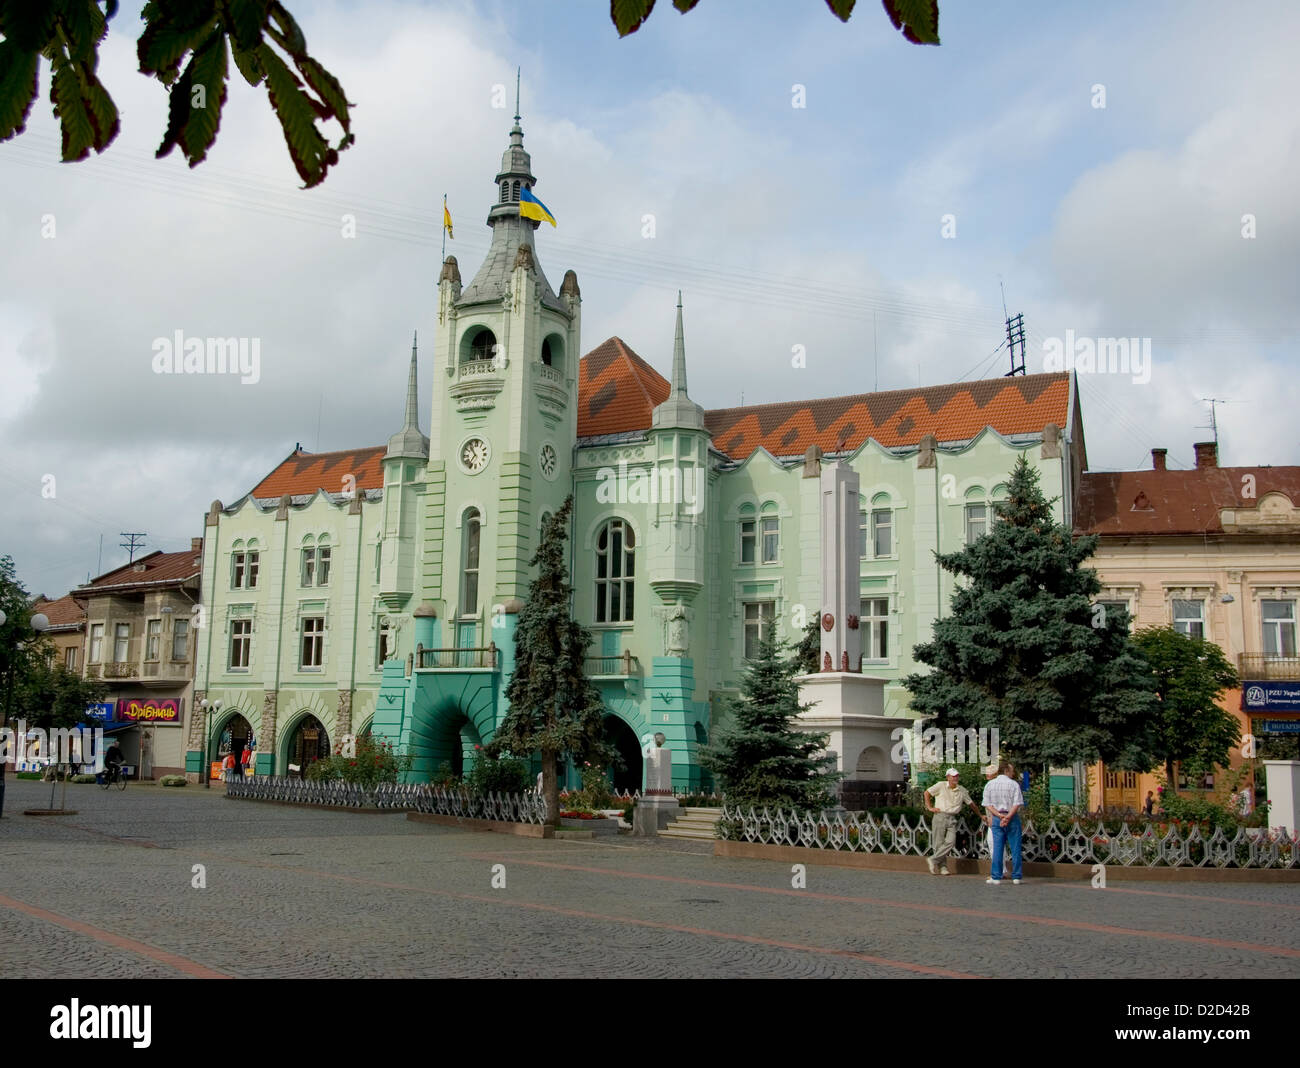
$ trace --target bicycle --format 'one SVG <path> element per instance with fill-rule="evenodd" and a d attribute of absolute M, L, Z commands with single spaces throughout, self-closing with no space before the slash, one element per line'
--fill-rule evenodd
<path fill-rule="evenodd" d="M 120 790 L 125 790 L 128 781 L 121 771 L 121 765 L 115 764 L 110 764 L 103 773 L 102 780 L 99 784 L 103 790 L 108 790 L 110 786 L 116 784 Z"/>

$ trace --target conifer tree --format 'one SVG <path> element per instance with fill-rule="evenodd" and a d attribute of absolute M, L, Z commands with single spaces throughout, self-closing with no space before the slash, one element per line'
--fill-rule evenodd
<path fill-rule="evenodd" d="M 914 713 L 936 717 L 936 727 L 998 728 L 1001 748 L 1022 766 L 1055 766 L 1102 760 L 1120 769 L 1145 771 L 1155 763 L 1154 724 L 1157 708 L 1150 669 L 1129 638 L 1127 613 L 1108 613 L 1091 602 L 1101 588 L 1095 571 L 1081 565 L 1095 551 L 1097 536 L 1075 537 L 1056 521 L 1038 485 L 1039 474 L 1021 456 L 1011 475 L 1008 501 L 995 505 L 997 518 L 989 532 L 961 551 L 936 556 L 943 569 L 960 577 L 948 616 L 935 621 L 932 640 L 915 646 L 914 658 L 934 670 L 904 678 Z"/>
<path fill-rule="evenodd" d="M 506 693 L 510 708 L 487 749 L 492 755 L 540 753 L 548 824 L 559 825 L 557 758 L 567 751 L 577 761 L 609 762 L 613 752 L 603 739 L 603 703 L 598 689 L 585 675 L 585 658 L 592 634 L 572 618 L 565 548 L 573 501 L 571 495 L 543 527 L 539 546 L 530 563 L 539 569 L 518 618 L 515 636 L 515 666 Z"/>
<path fill-rule="evenodd" d="M 711 742 L 700 751 L 700 763 L 717 777 L 727 803 L 734 805 L 819 809 L 834 804 L 838 772 L 834 771 L 835 757 L 824 754 L 829 735 L 803 731 L 797 725 L 799 713 L 810 706 L 800 706 L 794 676 L 802 672 L 798 658 L 783 658 L 781 646 L 769 632 L 761 636 L 757 658 L 748 662 L 739 699 L 732 702 L 733 716 L 716 731 Z"/>

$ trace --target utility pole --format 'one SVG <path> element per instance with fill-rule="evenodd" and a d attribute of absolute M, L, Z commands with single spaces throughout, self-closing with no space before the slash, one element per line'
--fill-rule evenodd
<path fill-rule="evenodd" d="M 1016 317 L 1007 317 L 1006 322 L 1007 339 L 1010 355 L 1010 370 L 1004 377 L 1026 374 L 1025 357 L 1025 333 L 1023 321 L 1023 313 L 1019 313 Z"/>
<path fill-rule="evenodd" d="M 142 547 L 144 538 L 147 537 L 147 533 L 143 532 L 135 533 L 120 532 L 120 536 L 129 540 L 120 543 L 121 547 L 128 549 L 129 555 L 129 563 L 133 563 L 134 552 L 140 547 Z"/>

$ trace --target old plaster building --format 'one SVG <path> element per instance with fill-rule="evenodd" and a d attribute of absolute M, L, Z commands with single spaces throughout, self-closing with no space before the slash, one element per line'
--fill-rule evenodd
<path fill-rule="evenodd" d="M 1242 677 L 1242 687 L 1226 692 L 1220 703 L 1238 718 L 1243 735 L 1251 734 L 1265 757 L 1282 740 L 1300 735 L 1300 658 L 1296 657 L 1300 594 L 1300 468 L 1263 466 L 1225 468 L 1218 466 L 1217 446 L 1212 442 L 1195 444 L 1196 467 L 1190 470 L 1168 470 L 1165 449 L 1154 449 L 1149 470 L 1083 474 L 1075 533 L 1100 535 L 1098 549 L 1091 561 L 1103 585 L 1101 602 L 1128 610 L 1135 628 L 1167 625 L 1218 644 Z M 1155 777 L 1097 767 L 1091 779 L 1090 806 L 1137 808 L 1157 784 Z M 1178 767 L 1176 789 L 1189 795 L 1215 791 L 1215 775 L 1190 780 Z M 1233 753 L 1231 768 L 1240 766 L 1243 753 Z"/>
<path fill-rule="evenodd" d="M 1066 524 L 1086 459 L 1075 384 L 1068 374 L 1047 374 L 827 399 L 706 411 L 688 392 L 683 305 L 665 307 L 664 344 L 651 365 L 615 336 L 581 356 L 581 293 L 575 272 L 565 272 L 557 291 L 543 269 L 533 221 L 520 217 L 520 193 L 536 183 L 516 119 L 488 213 L 492 247 L 466 285 L 455 257 L 445 259 L 436 292 L 437 328 L 431 359 L 413 347 L 402 426 L 384 446 L 315 455 L 296 450 L 240 501 L 213 504 L 205 524 L 202 597 L 210 623 L 199 644 L 195 695 L 213 714 L 191 720 L 189 768 L 198 772 L 205 751 L 252 738 L 257 773 L 299 770 L 346 734 L 368 731 L 413 754 L 416 777 L 432 775 L 444 761 L 460 770 L 504 718 L 517 611 L 527 593 L 541 521 L 574 494 L 570 557 L 575 616 L 595 634 L 587 664 L 606 701 L 608 734 L 625 758 L 617 785 L 639 785 L 641 739 L 662 730 L 673 749 L 676 786 L 699 786 L 698 748 L 716 728 L 764 625 L 793 640 L 820 603 L 819 472 L 825 458 L 843 459 L 859 476 L 862 660 L 848 668 L 885 679 L 884 711 L 910 726 L 906 694 L 895 681 L 914 668 L 910 652 L 948 605 L 953 586 L 932 553 L 952 550 L 985 531 L 1017 456 L 1026 455 Z M 433 383 L 429 434 L 418 427 L 418 384 Z M 868 758 L 845 753 L 862 778 L 880 773 Z"/>

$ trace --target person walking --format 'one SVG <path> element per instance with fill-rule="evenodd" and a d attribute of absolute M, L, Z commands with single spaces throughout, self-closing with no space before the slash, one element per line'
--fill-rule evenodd
<path fill-rule="evenodd" d="M 1143 807 L 1144 814 L 1150 819 L 1153 815 L 1155 800 L 1153 791 L 1148 791 Z"/>
<path fill-rule="evenodd" d="M 997 776 L 985 786 L 982 801 L 992 823 L 993 849 L 991 856 L 991 876 L 985 883 L 1000 886 L 1004 873 L 1003 858 L 1003 845 L 1010 846 L 1013 884 L 1020 885 L 1022 877 L 1021 824 L 1020 811 L 1024 805 L 1024 798 L 1019 785 L 1010 777 L 1011 764 L 1004 762 L 999 767 Z"/>
<path fill-rule="evenodd" d="M 946 858 L 955 850 L 957 820 L 964 805 L 968 803 L 982 820 L 983 814 L 966 789 L 958 784 L 959 774 L 956 768 L 949 767 L 945 780 L 928 788 L 923 795 L 927 811 L 934 815 L 931 840 L 934 847 L 933 855 L 925 859 L 931 874 L 949 875 Z"/>

